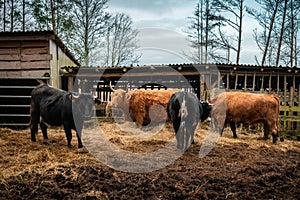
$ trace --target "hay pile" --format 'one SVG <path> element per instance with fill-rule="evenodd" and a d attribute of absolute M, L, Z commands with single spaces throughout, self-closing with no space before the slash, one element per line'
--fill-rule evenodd
<path fill-rule="evenodd" d="M 190 147 L 189 151 L 185 153 L 174 162 L 166 167 L 149 173 L 128 173 L 112 169 L 103 164 L 93 157 L 86 148 L 77 149 L 77 141 L 74 133 L 72 144 L 75 148 L 69 149 L 67 146 L 64 132 L 60 129 L 49 129 L 49 140 L 45 144 L 40 133 L 35 144 L 30 141 L 29 130 L 18 131 L 4 128 L 0 129 L 0 181 L 0 199 L 147 199 L 256 199 L 297 199 L 300 195 L 300 141 L 286 141 L 275 146 L 269 141 L 261 140 L 262 135 L 253 134 L 239 135 L 239 139 L 233 139 L 230 131 L 225 131 L 224 136 L 218 139 L 217 144 L 209 154 L 203 158 L 199 158 L 198 154 L 205 134 L 205 127 L 199 127 L 196 136 L 196 143 Z M 171 126 L 164 127 L 163 130 L 148 137 L 136 137 L 139 133 L 131 135 L 127 132 L 122 131 L 116 124 L 106 122 L 101 124 L 101 128 L 106 134 L 107 139 L 121 149 L 136 153 L 151 152 L 163 147 L 174 139 Z"/>

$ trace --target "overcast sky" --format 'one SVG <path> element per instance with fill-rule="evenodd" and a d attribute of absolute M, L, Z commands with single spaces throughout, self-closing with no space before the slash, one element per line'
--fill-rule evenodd
<path fill-rule="evenodd" d="M 139 51 L 142 55 L 139 65 L 158 64 L 169 64 L 190 63 L 190 61 L 184 57 L 182 52 L 188 53 L 190 49 L 185 32 L 189 24 L 188 17 L 192 15 L 198 0 L 110 0 L 108 3 L 108 11 L 112 13 L 117 12 L 122 12 L 130 16 L 134 23 L 134 28 L 139 29 Z M 253 28 L 258 26 L 257 23 L 246 15 L 244 21 L 242 50 L 240 64 L 255 64 L 254 56 L 259 54 L 257 48 L 252 36 Z M 253 0 L 246 0 L 246 4 L 248 3 L 253 3 Z"/>

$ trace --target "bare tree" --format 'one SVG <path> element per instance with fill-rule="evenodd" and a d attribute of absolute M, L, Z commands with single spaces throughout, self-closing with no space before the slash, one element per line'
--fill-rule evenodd
<path fill-rule="evenodd" d="M 219 11 L 219 12 L 223 13 L 222 21 L 226 22 L 226 24 L 233 28 L 237 33 L 237 44 L 235 50 L 236 48 L 236 64 L 239 64 L 241 51 L 242 35 L 242 26 L 245 7 L 244 2 L 246 0 L 225 0 L 227 1 L 219 0 L 214 0 L 213 6 L 214 5 Z M 222 32 L 219 33 L 222 34 Z M 227 16 L 229 17 L 224 17 Z M 234 19 L 236 20 L 231 20 Z"/>
<path fill-rule="evenodd" d="M 261 65 L 264 66 L 266 62 L 266 57 L 267 57 L 270 44 L 273 30 L 273 27 L 275 23 L 275 20 L 276 14 L 278 10 L 279 2 L 281 0 L 276 0 L 264 1 L 256 0 L 257 3 L 261 4 L 261 5 L 264 10 L 263 12 L 260 12 L 256 10 L 249 8 L 247 8 L 248 13 L 254 17 L 264 29 L 264 33 L 265 33 L 268 32 L 267 36 L 264 34 L 265 42 L 265 46 L 259 48 L 261 49 L 263 48 L 263 54 L 262 58 Z M 256 42 L 261 44 L 262 40 L 258 40 L 258 34 L 256 31 Z M 271 18 L 268 17 L 271 16 Z"/>
<path fill-rule="evenodd" d="M 287 6 L 287 0 L 283 0 L 285 1 L 283 11 L 282 23 L 281 28 L 279 40 L 278 44 L 278 48 L 277 53 L 276 62 L 275 66 L 278 67 L 278 66 L 280 55 L 281 46 L 283 38 L 284 31 L 285 25 L 284 27 L 286 14 Z"/>
<path fill-rule="evenodd" d="M 300 2 L 292 0 L 270 0 L 266 1 L 256 0 L 256 2 L 260 4 L 263 12 L 257 11 L 253 9 L 246 9 L 259 23 L 263 29 L 263 33 L 260 33 L 257 31 L 254 32 L 255 39 L 260 49 L 263 47 L 262 53 L 263 55 L 261 65 L 266 65 L 266 64 L 278 66 L 278 65 L 283 64 L 293 66 L 293 63 L 297 63 L 297 59 L 299 56 L 299 51 L 297 52 L 298 47 L 297 44 L 297 40 L 299 40 L 299 26 Z"/>
<path fill-rule="evenodd" d="M 218 28 L 222 25 L 222 17 L 218 15 L 218 14 L 212 5 L 213 0 L 199 0 L 199 1 L 193 13 L 193 16 L 188 18 L 190 20 L 190 24 L 187 31 L 184 31 L 187 33 L 190 44 L 191 47 L 196 50 L 195 52 L 183 53 L 186 57 L 194 62 L 203 63 L 207 63 L 211 60 L 215 60 L 220 57 L 216 52 L 218 45 L 217 45 L 219 38 L 216 37 L 216 32 L 218 32 Z"/>
<path fill-rule="evenodd" d="M 135 51 L 138 47 L 137 43 L 138 43 L 137 39 L 138 31 L 132 28 L 132 19 L 127 15 L 123 13 L 118 13 L 113 16 L 109 22 L 105 35 L 105 39 L 104 46 L 105 46 L 104 55 L 105 60 L 103 61 L 103 65 L 108 66 L 117 66 L 130 64 L 137 63 L 140 57 L 140 55 L 135 54 Z"/>
<path fill-rule="evenodd" d="M 198 51 L 194 54 L 188 54 L 184 52 L 185 56 L 189 58 L 191 60 L 195 62 L 202 63 L 204 62 L 203 56 L 204 52 L 203 47 L 205 46 L 204 41 L 204 24 L 203 26 L 204 20 L 204 13 L 203 15 L 204 5 L 203 0 L 199 0 L 197 4 L 192 17 L 187 17 L 190 21 L 190 26 L 188 27 L 188 31 L 184 31 L 188 34 L 188 40 L 189 40 L 191 44 L 190 46 Z"/>
<path fill-rule="evenodd" d="M 75 55 L 81 63 L 87 66 L 90 64 L 90 58 L 93 51 L 100 46 L 101 42 L 100 41 L 103 34 L 105 30 L 105 24 L 109 17 L 109 13 L 105 12 L 107 5 L 108 0 L 72 0 L 73 6 L 73 11 L 72 9 L 73 17 L 72 22 L 74 26 L 73 31 L 69 33 L 69 37 L 67 39 L 70 46 L 74 51 Z"/>
<path fill-rule="evenodd" d="M 50 0 L 50 5 L 51 15 L 52 29 L 55 33 L 56 32 L 55 21 L 55 12 L 53 0 Z"/>
<path fill-rule="evenodd" d="M 299 28 L 300 30 L 300 1 L 291 0 L 287 1 L 286 10 L 286 18 L 284 28 L 284 32 L 282 36 L 282 43 L 281 52 L 280 50 L 282 56 L 280 58 L 285 64 L 291 66 L 289 67 L 297 66 L 298 62 L 299 61 L 297 61 L 300 55 L 299 39 L 300 35 Z"/>
<path fill-rule="evenodd" d="M 1 18 L 0 22 L 2 26 L 1 27 L 3 31 L 18 31 L 22 30 L 22 5 L 23 1 L 10 0 L 0 1 L 0 8 Z"/>

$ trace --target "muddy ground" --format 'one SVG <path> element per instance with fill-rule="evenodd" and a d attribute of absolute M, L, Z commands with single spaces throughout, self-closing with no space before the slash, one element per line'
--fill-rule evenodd
<path fill-rule="evenodd" d="M 68 148 L 63 130 L 59 129 L 49 129 L 49 141 L 43 141 L 40 131 L 35 144 L 30 141 L 29 130 L 13 130 L 5 128 L 0 129 L 0 199 L 145 199 L 298 199 L 300 195 L 300 141 L 286 140 L 275 145 L 271 144 L 271 139 L 267 141 L 261 139 L 263 134 L 239 134 L 239 139 L 233 139 L 231 133 L 227 130 L 207 156 L 200 158 L 198 153 L 206 133 L 206 128 L 203 124 L 197 128 L 195 143 L 190 149 L 168 166 L 152 172 L 144 173 L 129 173 L 110 168 L 93 157 L 86 148 L 78 149 L 75 134 L 72 142 L 73 148 Z M 174 139 L 172 129 L 168 126 L 150 138 L 137 138 L 130 136 L 112 122 L 101 123 L 101 127 L 106 133 L 107 139 L 122 149 L 135 153 L 150 152 L 163 147 L 171 140 Z"/>

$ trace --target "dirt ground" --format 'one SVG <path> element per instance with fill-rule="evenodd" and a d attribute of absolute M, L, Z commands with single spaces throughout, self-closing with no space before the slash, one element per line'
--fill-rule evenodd
<path fill-rule="evenodd" d="M 93 157 L 86 148 L 78 149 L 75 134 L 72 143 L 74 147 L 70 149 L 67 145 L 63 129 L 48 129 L 49 140 L 44 142 L 40 131 L 35 144 L 30 141 L 29 130 L 13 130 L 5 128 L 0 129 L 0 199 L 84 199 L 88 200 L 103 199 L 299 199 L 300 193 L 300 141 L 286 140 L 275 145 L 271 144 L 271 139 L 267 141 L 261 139 L 263 134 L 238 134 L 239 139 L 233 139 L 228 129 L 219 139 L 217 143 L 207 156 L 200 158 L 198 154 L 207 128 L 204 124 L 197 128 L 195 143 L 182 155 L 171 164 L 161 169 L 146 173 L 129 173 L 110 168 Z M 120 129 L 116 124 L 109 122 L 103 122 L 100 127 L 106 134 L 107 139 L 122 149 L 135 153 L 150 152 L 163 147 L 175 137 L 172 128 L 168 125 L 163 130 L 149 138 L 133 137 Z"/>

